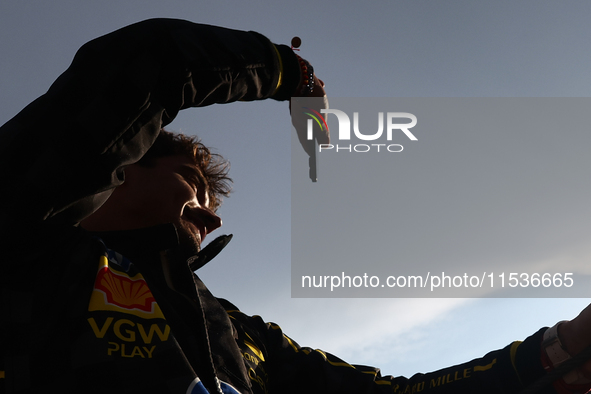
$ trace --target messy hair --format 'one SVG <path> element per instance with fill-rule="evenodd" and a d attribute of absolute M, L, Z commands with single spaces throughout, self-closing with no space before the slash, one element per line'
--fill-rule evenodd
<path fill-rule="evenodd" d="M 201 180 L 209 192 L 210 203 L 209 208 L 215 211 L 221 205 L 223 197 L 229 196 L 231 189 L 231 179 L 228 175 L 229 167 L 229 162 L 225 160 L 222 156 L 211 152 L 208 148 L 201 143 L 197 137 L 174 133 L 162 129 L 153 145 L 137 164 L 147 167 L 153 166 L 156 159 L 163 157 L 177 155 L 185 155 L 193 160 L 196 167 L 201 175 Z"/>

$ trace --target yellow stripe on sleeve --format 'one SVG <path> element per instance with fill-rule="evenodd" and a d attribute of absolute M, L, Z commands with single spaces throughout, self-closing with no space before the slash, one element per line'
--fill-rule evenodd
<path fill-rule="evenodd" d="M 519 346 L 522 342 L 520 341 L 516 341 L 512 343 L 510 351 L 510 356 L 513 369 L 517 372 L 517 370 L 515 362 L 517 350 Z M 517 373 L 518 378 L 521 383 L 521 378 L 519 375 L 519 373 Z"/>
<path fill-rule="evenodd" d="M 294 350 L 296 352 L 298 352 L 298 349 L 289 337 L 288 338 L 285 334 L 283 335 L 286 340 L 287 340 L 290 345 Z"/>
<path fill-rule="evenodd" d="M 517 342 L 513 342 L 513 343 L 510 350 L 510 356 L 513 368 L 516 370 L 515 360 L 517 351 L 517 349 L 522 342 L 520 341 L 515 341 Z"/>
<path fill-rule="evenodd" d="M 375 383 L 379 385 L 392 385 L 392 382 L 390 381 L 380 380 L 376 380 Z"/>
<path fill-rule="evenodd" d="M 252 343 L 248 341 L 244 341 L 244 342 L 250 349 L 261 361 L 265 361 L 265 359 L 261 351 Z"/>
<path fill-rule="evenodd" d="M 485 371 L 492 368 L 495 363 L 496 363 L 497 359 L 495 358 L 490 364 L 483 366 L 475 366 L 473 369 L 473 371 Z"/>
<path fill-rule="evenodd" d="M 278 58 L 279 66 L 279 75 L 277 84 L 275 90 L 273 94 L 275 94 L 279 89 L 282 83 L 283 67 L 282 59 L 280 54 L 276 46 L 274 44 L 273 46 L 274 48 Z"/>
<path fill-rule="evenodd" d="M 352 365 L 345 362 L 336 362 L 330 361 L 324 352 L 320 350 L 316 349 L 316 352 L 320 353 L 328 363 L 334 366 L 338 366 L 354 368 Z"/>

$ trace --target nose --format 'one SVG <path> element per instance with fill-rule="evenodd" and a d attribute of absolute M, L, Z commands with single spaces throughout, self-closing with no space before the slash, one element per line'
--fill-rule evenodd
<path fill-rule="evenodd" d="M 202 242 L 205 239 L 206 235 L 218 228 L 222 226 L 222 220 L 215 212 L 208 208 L 201 206 L 186 206 L 183 211 L 182 217 L 191 223 L 199 233 Z"/>
<path fill-rule="evenodd" d="M 202 212 L 203 210 L 202 216 L 204 223 L 206 227 L 206 235 L 212 232 L 216 229 L 222 227 L 222 221 L 221 217 L 211 210 L 207 208 L 201 208 Z"/>

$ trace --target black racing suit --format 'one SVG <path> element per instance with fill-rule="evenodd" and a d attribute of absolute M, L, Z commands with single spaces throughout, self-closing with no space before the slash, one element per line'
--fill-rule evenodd
<path fill-rule="evenodd" d="M 124 181 L 124 167 L 141 159 L 163 126 L 171 122 L 180 109 L 241 100 L 288 99 L 299 83 L 300 73 L 296 58 L 288 47 L 276 46 L 257 33 L 236 31 L 182 21 L 158 19 L 138 23 L 84 44 L 66 72 L 59 77 L 46 94 L 37 99 L 0 129 L 0 177 L 4 192 L 0 193 L 0 223 L 3 258 L 0 264 L 0 392 L 19 393 L 59 392 L 64 393 L 185 393 L 219 392 L 262 393 L 514 393 L 544 374 L 540 361 L 541 331 L 521 343 L 517 342 L 469 363 L 428 374 L 418 374 L 409 379 L 380 376 L 379 369 L 350 365 L 323 351 L 300 347 L 276 326 L 245 315 L 227 301 L 214 298 L 190 268 L 191 257 L 179 254 L 177 231 L 172 224 L 131 231 L 96 234 L 78 228 L 77 223 L 99 207 L 113 189 Z"/>

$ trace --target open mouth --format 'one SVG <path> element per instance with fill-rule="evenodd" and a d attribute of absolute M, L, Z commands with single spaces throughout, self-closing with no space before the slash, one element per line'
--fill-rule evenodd
<path fill-rule="evenodd" d="M 199 236 L 201 243 L 205 238 L 207 233 L 206 228 L 201 220 L 194 218 L 187 214 L 183 214 L 181 219 L 187 229 L 188 228 L 194 235 Z"/>

